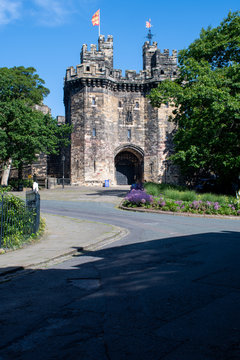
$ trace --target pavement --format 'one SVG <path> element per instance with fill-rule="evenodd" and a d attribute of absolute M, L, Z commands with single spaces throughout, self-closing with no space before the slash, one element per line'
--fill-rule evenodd
<path fill-rule="evenodd" d="M 41 212 L 47 222 L 47 233 L 39 242 L 20 250 L 0 256 L 0 266 L 6 260 L 4 267 L 6 272 L 21 264 L 24 270 L 0 277 L 0 323 L 1 327 L 0 348 L 0 360 L 38 360 L 42 359 L 95 360 L 231 360 L 240 359 L 240 314 L 239 310 L 240 296 L 240 241 L 239 220 L 185 217 L 148 213 L 120 211 L 114 208 L 121 200 L 127 190 L 71 187 L 62 190 L 58 189 L 41 191 Z M 115 242 L 117 227 L 129 229 L 128 235 Z M 83 252 L 90 247 L 95 250 Z M 50 260 L 46 262 L 46 253 Z M 71 256 L 74 251 L 79 253 Z M 103 246 L 108 241 L 113 242 Z M 37 269 L 32 265 L 36 263 Z"/>
<path fill-rule="evenodd" d="M 44 235 L 38 240 L 27 245 L 20 249 L 10 251 L 0 255 L 0 277 L 28 269 L 38 269 L 46 267 L 53 263 L 61 262 L 77 253 L 82 252 L 92 251 L 100 248 L 127 235 L 128 231 L 123 228 L 109 224 L 72 218 L 65 216 L 54 215 L 41 212 L 41 217 L 46 221 L 46 227 Z M 108 193 L 105 191 L 93 188 L 89 189 L 83 188 L 74 189 L 70 188 L 65 188 L 64 195 L 65 200 L 72 201 L 76 200 L 76 192 L 81 194 L 77 200 L 79 201 L 111 202 L 117 205 L 122 200 L 115 196 L 114 190 L 107 189 Z M 59 189 L 40 191 L 41 199 L 53 199 L 63 200 L 63 194 L 60 187 Z M 25 198 L 25 192 L 16 195 Z M 123 188 L 123 194 L 127 191 Z"/>
<path fill-rule="evenodd" d="M 11 276 L 16 272 L 29 269 L 43 269 L 53 264 L 61 262 L 68 259 L 77 253 L 83 253 L 89 251 L 94 251 L 100 249 L 106 245 L 120 239 L 128 234 L 128 230 L 118 226 L 95 221 L 84 220 L 71 217 L 45 213 L 41 211 L 41 217 L 45 218 L 46 226 L 44 235 L 38 240 L 27 245 L 20 249 L 0 254 L 0 279 L 7 275 Z M 109 188 L 87 187 L 65 187 L 64 191 L 61 187 L 50 190 L 44 189 L 40 191 L 41 200 L 56 201 L 84 202 L 99 203 L 111 203 L 118 206 L 126 194 L 129 190 L 129 186 L 121 186 Z M 13 193 L 25 200 L 25 191 Z"/>

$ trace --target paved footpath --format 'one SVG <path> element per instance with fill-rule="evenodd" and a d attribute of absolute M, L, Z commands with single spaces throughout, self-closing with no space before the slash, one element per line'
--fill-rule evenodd
<path fill-rule="evenodd" d="M 127 230 L 116 226 L 99 222 L 79 219 L 63 216 L 53 215 L 41 212 L 41 216 L 45 219 L 46 225 L 46 230 L 44 236 L 39 240 L 23 248 L 0 255 L 0 277 L 7 274 L 11 274 L 17 271 L 30 268 L 42 268 L 50 265 L 48 263 L 63 261 L 63 257 L 65 258 L 81 251 L 91 251 L 102 247 L 107 244 L 117 240 L 127 234 Z M 112 195 L 103 197 L 104 192 L 100 191 L 98 195 L 99 188 L 76 188 L 72 189 L 68 187 L 64 191 L 60 188 L 53 190 L 44 190 L 40 192 L 41 199 L 72 201 L 90 201 L 119 203 L 119 197 Z M 22 198 L 25 198 L 25 192 L 21 193 L 14 193 Z M 126 191 L 126 187 L 122 187 L 122 193 L 120 189 L 120 194 L 124 195 Z"/>
<path fill-rule="evenodd" d="M 63 261 L 63 257 L 71 256 L 80 251 L 92 251 L 118 239 L 126 234 L 126 230 L 119 227 L 92 221 L 83 220 L 48 214 L 42 215 L 46 222 L 46 231 L 43 237 L 38 241 L 20 249 L 3 254 L 0 258 L 0 281 L 1 279 L 1 275 L 11 274 L 17 271 L 30 268 L 41 268 L 49 266 L 49 262 L 56 262 Z"/>

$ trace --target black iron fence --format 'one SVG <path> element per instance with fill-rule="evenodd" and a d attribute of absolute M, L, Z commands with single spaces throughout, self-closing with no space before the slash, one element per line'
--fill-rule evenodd
<path fill-rule="evenodd" d="M 40 222 L 40 195 L 32 191 L 26 192 L 26 201 L 25 203 L 20 199 L 14 196 L 8 195 L 6 194 L 0 195 L 0 219 L 1 223 L 0 232 L 0 248 L 8 248 L 17 247 L 29 239 L 30 236 L 38 231 Z"/>

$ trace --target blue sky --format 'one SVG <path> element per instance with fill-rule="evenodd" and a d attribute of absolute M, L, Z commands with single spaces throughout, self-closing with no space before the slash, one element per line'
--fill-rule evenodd
<path fill-rule="evenodd" d="M 53 116 L 64 115 L 63 96 L 63 80 L 67 66 L 75 66 L 80 63 L 80 53 L 83 42 L 89 45 L 98 41 L 98 27 L 91 24 L 92 15 L 100 8 L 101 12 L 101 34 L 105 35 L 112 34 L 114 39 L 114 67 L 124 70 L 131 69 L 139 71 L 142 67 L 142 45 L 146 39 L 147 31 L 144 24 L 150 17 L 153 25 L 152 31 L 155 35 L 154 40 L 158 42 L 158 47 L 162 50 L 166 48 L 179 50 L 186 47 L 199 36 L 200 30 L 210 25 L 213 27 L 217 26 L 230 10 L 234 11 L 239 10 L 239 0 L 204 0 L 200 1 L 192 0 L 153 1 L 99 0 L 0 0 L 0 36 L 1 40 L 0 67 L 33 66 L 50 90 L 50 94 L 44 101 L 52 110 Z"/>

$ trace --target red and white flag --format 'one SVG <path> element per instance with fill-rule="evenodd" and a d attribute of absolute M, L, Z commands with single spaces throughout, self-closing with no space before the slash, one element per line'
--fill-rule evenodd
<path fill-rule="evenodd" d="M 92 17 L 92 25 L 95 26 L 99 26 L 100 24 L 100 9 L 97 11 L 96 11 Z"/>
<path fill-rule="evenodd" d="M 150 18 L 147 22 L 146 20 L 146 28 L 151 28 L 152 27 L 151 23 L 151 19 Z"/>

